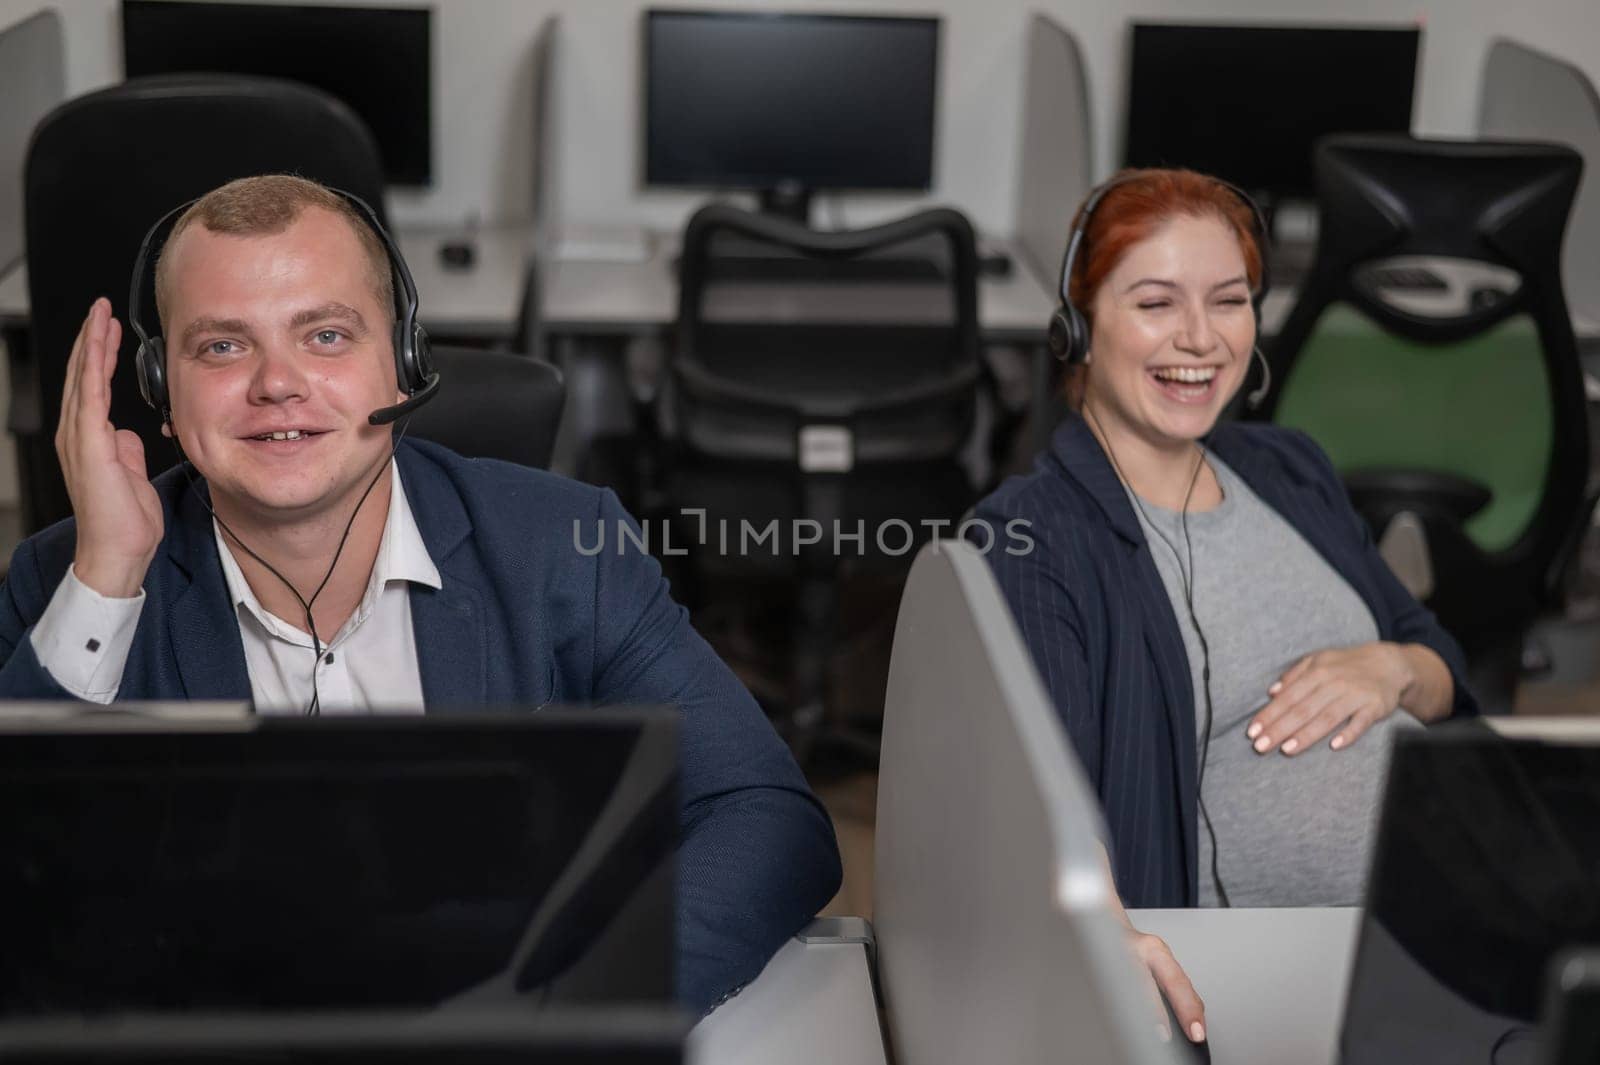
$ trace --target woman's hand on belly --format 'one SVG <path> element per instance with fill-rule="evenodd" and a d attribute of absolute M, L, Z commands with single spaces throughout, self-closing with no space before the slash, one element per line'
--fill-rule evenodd
<path fill-rule="evenodd" d="M 1270 701 L 1257 713 L 1245 732 L 1257 752 L 1264 754 L 1277 749 L 1287 756 L 1302 752 L 1336 731 L 1330 745 L 1335 751 L 1350 745 L 1373 725 L 1400 707 L 1403 694 L 1415 681 L 1413 665 L 1401 646 L 1390 642 L 1372 642 L 1351 647 L 1323 650 L 1300 659 L 1269 690 Z"/>

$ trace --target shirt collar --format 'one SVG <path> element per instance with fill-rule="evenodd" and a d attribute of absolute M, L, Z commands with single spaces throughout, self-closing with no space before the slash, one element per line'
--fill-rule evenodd
<path fill-rule="evenodd" d="M 378 595 L 393 581 L 410 582 L 440 590 L 443 582 L 423 540 L 403 488 L 397 464 L 391 458 L 391 486 L 389 510 L 366 592 L 351 621 L 356 622 L 369 612 Z M 271 633 L 310 646 L 309 637 L 297 629 L 286 627 L 282 621 L 265 610 L 248 584 L 213 514 L 213 531 L 230 597 L 235 607 L 243 607 Z"/>

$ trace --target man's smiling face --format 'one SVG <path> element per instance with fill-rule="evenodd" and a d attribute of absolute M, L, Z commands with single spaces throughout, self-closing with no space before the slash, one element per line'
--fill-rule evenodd
<path fill-rule="evenodd" d="M 321 207 L 307 207 L 282 233 L 226 236 L 195 222 L 182 230 L 164 252 L 171 292 L 163 309 L 172 421 L 185 453 L 209 483 L 216 504 L 247 512 L 261 522 L 302 521 L 332 511 L 346 516 L 391 447 L 391 428 L 368 424 L 369 413 L 404 398 L 397 388 L 392 343 L 393 308 L 384 306 L 372 283 L 369 259 L 350 221 Z"/>

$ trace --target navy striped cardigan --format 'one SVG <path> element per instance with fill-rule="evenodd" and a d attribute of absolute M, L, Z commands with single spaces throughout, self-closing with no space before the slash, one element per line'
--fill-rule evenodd
<path fill-rule="evenodd" d="M 1118 890 L 1127 907 L 1195 906 L 1198 897 L 1195 692 L 1181 630 L 1136 515 L 1106 454 L 1081 418 L 1068 417 L 1028 475 L 1011 478 L 978 506 L 977 515 L 997 530 L 1022 518 L 1035 545 L 1025 556 L 994 548 L 987 553 L 990 563 L 1052 699 L 1103 807 Z M 1448 665 L 1455 687 L 1453 715 L 1476 714 L 1478 706 L 1465 685 L 1465 659 L 1457 643 L 1391 574 L 1325 454 L 1303 433 L 1267 425 L 1228 423 L 1217 426 L 1206 444 L 1318 551 L 1367 603 L 1383 640 L 1427 645 Z"/>

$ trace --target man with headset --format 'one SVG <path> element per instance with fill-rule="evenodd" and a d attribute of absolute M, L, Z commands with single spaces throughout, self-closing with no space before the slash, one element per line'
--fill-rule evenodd
<path fill-rule="evenodd" d="M 397 250 L 363 203 L 300 178 L 275 176 L 235 180 L 181 210 L 156 266 L 160 335 L 139 318 L 141 273 L 164 219 L 147 236 L 129 295 L 142 390 L 188 463 L 149 481 L 139 438 L 109 423 L 110 384 L 121 334 L 107 300 L 96 300 L 71 352 L 56 443 L 75 515 L 20 545 L 0 596 L 0 699 L 251 699 L 261 712 L 325 713 L 553 702 L 676 704 L 683 717 L 677 981 L 680 999 L 699 1010 L 755 976 L 770 955 L 832 895 L 841 873 L 830 823 L 752 698 L 691 628 L 653 560 L 641 550 L 578 551 L 574 529 L 630 522 L 613 494 L 520 466 L 463 458 L 435 445 L 397 438 L 390 423 L 425 400 L 438 385 L 416 317 L 415 289 Z"/>

